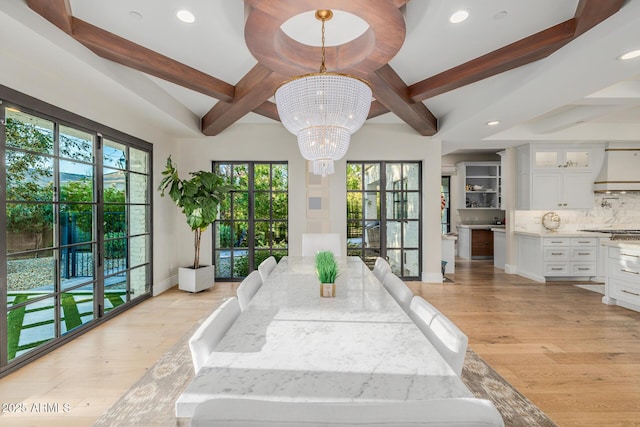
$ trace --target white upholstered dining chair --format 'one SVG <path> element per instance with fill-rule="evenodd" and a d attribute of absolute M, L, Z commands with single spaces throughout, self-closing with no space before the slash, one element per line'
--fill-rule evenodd
<path fill-rule="evenodd" d="M 235 321 L 241 312 L 237 297 L 232 297 L 224 302 L 202 323 L 191 337 L 188 342 L 194 368 L 196 375 L 216 346 L 230 327 Z"/>
<path fill-rule="evenodd" d="M 315 256 L 318 251 L 331 251 L 336 257 L 341 256 L 342 252 L 341 251 L 342 244 L 339 233 L 302 233 L 302 256 Z"/>
<path fill-rule="evenodd" d="M 273 401 L 248 398 L 219 398 L 205 401 L 197 405 L 191 420 L 191 427 L 225 426 L 246 427 L 318 427 L 377 426 L 400 427 L 436 426 L 441 427 L 504 427 L 502 416 L 489 400 L 474 398 L 457 398 L 405 401 L 343 402 L 311 402 Z"/>
<path fill-rule="evenodd" d="M 245 278 L 238 287 L 236 292 L 241 310 L 244 311 L 252 298 L 262 285 L 262 281 L 261 276 L 258 270 L 254 270 L 247 276 Z"/>
<path fill-rule="evenodd" d="M 391 272 L 391 268 L 389 264 L 385 259 L 381 257 L 377 257 L 374 265 L 373 272 L 374 276 L 377 278 L 380 283 L 383 283 L 386 275 Z"/>
<path fill-rule="evenodd" d="M 390 272 L 385 275 L 385 277 L 383 281 L 383 285 L 405 312 L 408 312 L 411 301 L 414 295 L 408 286 L 397 276 L 391 272 Z"/>
<path fill-rule="evenodd" d="M 272 271 L 276 266 L 277 262 L 274 256 L 270 256 L 259 264 L 258 269 L 262 282 L 263 284 Z"/>
<path fill-rule="evenodd" d="M 459 377 L 461 375 L 468 344 L 468 338 L 454 323 L 435 307 L 419 296 L 415 296 L 411 302 L 408 314 L 414 322 L 427 338 L 434 346 Z"/>

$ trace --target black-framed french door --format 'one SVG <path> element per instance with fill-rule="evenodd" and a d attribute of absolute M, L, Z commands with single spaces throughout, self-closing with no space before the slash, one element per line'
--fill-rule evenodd
<path fill-rule="evenodd" d="M 278 261 L 288 253 L 288 164 L 283 162 L 238 161 L 240 162 L 213 162 L 213 171 L 226 177 L 226 181 L 236 187 L 220 204 L 220 214 L 213 227 L 213 255 L 216 268 L 216 278 L 223 280 L 240 280 L 256 269 L 261 262 L 273 255 Z"/>
<path fill-rule="evenodd" d="M 0 106 L 0 122 L 4 125 L 0 137 L 1 174 L 0 179 L 0 226 L 5 234 L 0 241 L 0 297 L 6 301 L 0 310 L 0 374 L 12 370 L 47 352 L 105 318 L 107 314 L 120 312 L 136 301 L 150 296 L 152 287 L 151 218 L 151 145 L 15 92 L 10 92 L 25 103 L 3 99 Z"/>
<path fill-rule="evenodd" d="M 421 162 L 365 162 L 349 161 L 347 165 L 347 246 L 349 255 L 359 256 L 371 267 L 375 261 L 375 257 L 380 256 L 388 260 L 394 273 L 403 278 L 419 278 L 421 269 Z"/>

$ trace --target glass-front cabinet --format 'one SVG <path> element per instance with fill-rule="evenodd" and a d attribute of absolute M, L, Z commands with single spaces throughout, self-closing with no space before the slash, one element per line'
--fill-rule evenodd
<path fill-rule="evenodd" d="M 459 168 L 459 172 L 462 176 L 462 198 L 465 208 L 476 209 L 499 209 L 501 206 L 500 193 L 501 195 L 500 162 L 463 162 L 458 164 Z"/>
<path fill-rule="evenodd" d="M 556 170 L 560 169 L 575 170 L 586 170 L 590 168 L 592 154 L 590 149 L 558 149 L 540 148 L 533 151 L 533 168 L 536 170 Z"/>

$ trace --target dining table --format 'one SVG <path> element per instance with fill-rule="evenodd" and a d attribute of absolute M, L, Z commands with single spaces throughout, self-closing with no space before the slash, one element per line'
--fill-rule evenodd
<path fill-rule="evenodd" d="M 247 398 L 294 402 L 298 401 L 311 402 L 398 401 L 469 397 L 473 395 L 438 352 L 358 256 L 337 257 L 339 269 L 335 297 L 321 297 L 314 257 L 287 256 L 282 258 L 247 306 L 221 340 L 200 370 L 176 401 L 175 409 L 177 418 L 190 418 L 199 403 L 213 398 Z"/>

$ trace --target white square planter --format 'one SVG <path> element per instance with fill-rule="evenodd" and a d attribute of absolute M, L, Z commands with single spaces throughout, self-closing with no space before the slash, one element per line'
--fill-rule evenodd
<path fill-rule="evenodd" d="M 179 284 L 179 289 L 190 292 L 198 292 L 213 287 L 215 283 L 215 265 L 209 265 L 207 266 L 201 266 L 197 269 L 180 267 L 178 280 Z"/>

